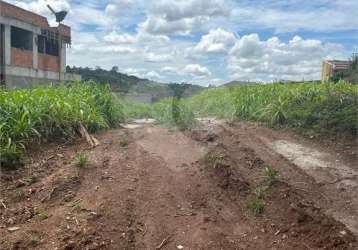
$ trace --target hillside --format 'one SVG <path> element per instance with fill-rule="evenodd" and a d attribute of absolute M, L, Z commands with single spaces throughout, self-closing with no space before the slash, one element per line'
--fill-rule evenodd
<path fill-rule="evenodd" d="M 112 91 L 121 93 L 126 94 L 146 94 L 152 96 L 153 102 L 164 98 L 173 96 L 174 92 L 183 92 L 182 97 L 188 97 L 198 93 L 205 88 L 197 85 L 187 84 L 180 84 L 170 83 L 172 84 L 161 83 L 121 73 L 117 71 L 116 67 L 109 71 L 104 69 L 99 68 L 93 69 L 86 67 L 87 68 L 77 67 L 67 67 L 67 72 L 72 73 L 80 74 L 85 81 L 92 80 L 98 82 L 105 83 L 109 83 L 111 87 Z"/>

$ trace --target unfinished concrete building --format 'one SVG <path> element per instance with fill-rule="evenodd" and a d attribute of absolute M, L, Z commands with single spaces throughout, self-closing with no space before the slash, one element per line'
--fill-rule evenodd
<path fill-rule="evenodd" d="M 4 85 L 8 88 L 21 87 L 31 87 L 37 84 L 64 81 L 80 80 L 80 76 L 71 74 L 66 74 L 66 49 L 71 43 L 71 30 L 68 26 L 61 24 L 57 27 L 51 27 L 45 17 L 36 14 L 25 10 L 0 0 L 0 84 Z"/>
<path fill-rule="evenodd" d="M 322 65 L 322 76 L 321 78 L 323 83 L 325 83 L 333 81 L 334 76 L 338 73 L 342 73 L 346 72 L 350 70 L 352 66 L 352 61 L 329 60 L 328 60 L 326 61 L 324 61 Z"/>

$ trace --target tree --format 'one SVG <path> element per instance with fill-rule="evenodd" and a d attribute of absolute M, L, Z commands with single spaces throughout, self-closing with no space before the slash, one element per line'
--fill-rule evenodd
<path fill-rule="evenodd" d="M 111 70 L 111 72 L 116 73 L 120 70 L 119 69 L 118 66 L 113 66 Z"/>

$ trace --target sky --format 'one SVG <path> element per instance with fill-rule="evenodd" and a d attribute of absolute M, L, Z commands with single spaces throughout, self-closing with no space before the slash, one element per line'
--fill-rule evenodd
<path fill-rule="evenodd" d="M 358 51 L 358 0 L 219 0 L 44 0 L 6 0 L 6 1 L 49 18 L 51 24 L 55 23 L 46 5 L 50 4 L 55 10 L 68 10 L 69 14 L 64 23 L 72 27 L 73 44 L 68 51 L 67 60 L 68 64 L 77 66 L 110 69 L 117 65 L 121 72 L 161 82 L 184 82 L 202 85 L 217 85 L 234 80 L 271 82 L 277 80 L 307 80 L 320 79 L 322 61 L 326 59 L 348 59 L 354 51 Z"/>

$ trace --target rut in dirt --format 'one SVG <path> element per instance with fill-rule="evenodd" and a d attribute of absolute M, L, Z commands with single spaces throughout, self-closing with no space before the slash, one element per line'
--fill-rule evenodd
<path fill-rule="evenodd" d="M 93 149 L 88 148 L 83 142 L 58 148 L 54 146 L 33 156 L 35 162 L 41 162 L 46 154 L 56 155 L 48 161 L 46 171 L 32 166 L 31 176 L 36 176 L 36 182 L 23 184 L 26 199 L 15 199 L 11 196 L 23 180 L 29 175 L 29 171 L 19 171 L 17 176 L 2 175 L 2 179 L 10 184 L 8 188 L 1 188 L 1 196 L 5 198 L 8 209 L 1 208 L 0 221 L 1 247 L 5 249 L 208 249 L 357 249 L 356 235 L 350 229 L 354 224 L 346 224 L 338 218 L 354 214 L 350 209 L 341 209 L 340 216 L 334 216 L 341 203 L 334 185 L 318 185 L 317 180 L 268 144 L 276 141 L 276 137 L 286 140 L 292 139 L 289 134 L 276 134 L 269 130 L 244 123 L 233 128 L 211 119 L 202 121 L 202 126 L 191 132 L 181 132 L 156 125 L 149 121 L 128 125 L 126 129 L 112 130 L 98 136 L 101 145 Z M 87 152 L 91 160 L 85 168 L 79 169 L 72 167 L 70 161 L 79 150 Z M 280 174 L 268 183 L 265 174 L 268 168 Z M 347 189 L 345 196 L 351 200 L 350 208 L 355 208 L 352 190 Z M 39 218 L 39 208 L 47 212 L 47 218 Z M 8 227 L 19 227 L 11 233 Z M 264 207 L 260 211 L 260 201 Z"/>

